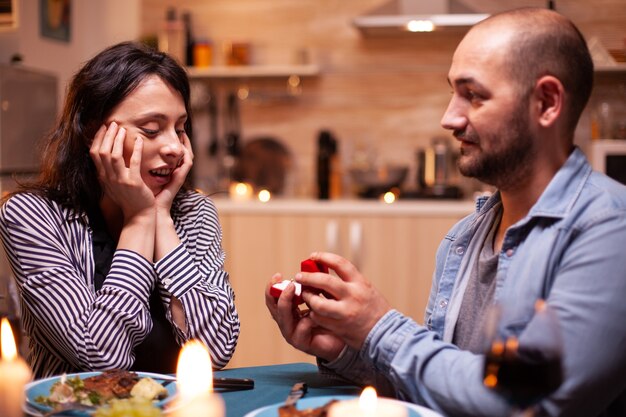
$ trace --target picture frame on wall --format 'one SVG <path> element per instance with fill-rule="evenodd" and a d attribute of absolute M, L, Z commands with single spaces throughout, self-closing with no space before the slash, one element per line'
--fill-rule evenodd
<path fill-rule="evenodd" d="M 0 0 L 0 31 L 16 29 L 18 25 L 17 10 L 17 0 Z"/>
<path fill-rule="evenodd" d="M 42 37 L 49 38 L 65 42 L 69 42 L 71 38 L 71 0 L 39 0 L 40 8 L 40 33 Z"/>

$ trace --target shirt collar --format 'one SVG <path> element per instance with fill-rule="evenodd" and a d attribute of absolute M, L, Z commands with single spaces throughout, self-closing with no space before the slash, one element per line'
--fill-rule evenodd
<path fill-rule="evenodd" d="M 561 218 L 567 215 L 580 195 L 587 179 L 591 173 L 592 169 L 582 151 L 576 146 L 563 166 L 559 170 L 550 182 L 538 200 L 529 212 L 529 216 Z"/>
<path fill-rule="evenodd" d="M 545 217 L 562 218 L 568 213 L 582 191 L 586 179 L 591 174 L 592 170 L 583 152 L 576 146 L 563 166 L 559 170 L 549 183 L 544 191 L 529 212 L 528 217 Z M 500 201 L 500 195 L 498 191 L 490 196 L 481 196 L 476 199 L 476 212 L 484 212 L 490 209 Z"/>

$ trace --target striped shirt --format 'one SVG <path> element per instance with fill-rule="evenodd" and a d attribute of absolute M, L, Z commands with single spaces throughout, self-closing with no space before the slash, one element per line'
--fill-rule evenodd
<path fill-rule="evenodd" d="M 23 327 L 30 340 L 28 361 L 37 378 L 68 372 L 100 370 L 115 368 L 129 369 L 134 361 L 134 349 L 150 332 L 152 326 L 148 299 L 156 284 L 178 345 L 192 338 L 201 340 L 209 348 L 213 365 L 217 369 L 224 367 L 233 355 L 241 328 L 228 275 L 223 269 L 225 255 L 221 247 L 222 234 L 215 206 L 209 198 L 191 191 L 178 195 L 172 207 L 172 216 L 181 244 L 154 264 L 135 252 L 121 249 L 115 251 L 109 272 L 101 289 L 96 292 L 94 286 L 94 259 L 92 249 L 92 234 L 87 215 L 62 206 L 44 197 L 30 193 L 16 194 L 4 204 L 0 212 L 0 235 L 20 293 Z M 180 300 L 183 306 L 187 328 L 185 333 L 173 323 L 169 306 L 171 295 Z"/>

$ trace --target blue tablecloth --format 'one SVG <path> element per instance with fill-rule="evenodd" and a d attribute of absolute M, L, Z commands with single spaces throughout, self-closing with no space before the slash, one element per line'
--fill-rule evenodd
<path fill-rule="evenodd" d="M 255 386 L 252 390 L 232 391 L 220 391 L 226 406 L 226 417 L 243 417 L 249 412 L 264 406 L 282 402 L 286 399 L 292 386 L 298 382 L 306 382 L 308 386 L 308 391 L 305 398 L 315 396 L 338 395 L 360 395 L 360 388 L 353 385 L 345 385 L 340 381 L 324 377 L 318 373 L 315 365 L 308 363 L 294 363 L 290 364 L 236 368 L 215 372 L 215 377 L 250 378 L 255 381 Z"/>

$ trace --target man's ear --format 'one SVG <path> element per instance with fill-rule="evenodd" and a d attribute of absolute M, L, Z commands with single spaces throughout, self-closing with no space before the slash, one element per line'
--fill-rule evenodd
<path fill-rule="evenodd" d="M 560 80 L 553 76 L 547 75 L 538 79 L 535 86 L 534 93 L 538 119 L 537 120 L 540 125 L 544 127 L 548 127 L 554 124 L 556 120 L 563 116 L 565 93 L 564 87 Z"/>

